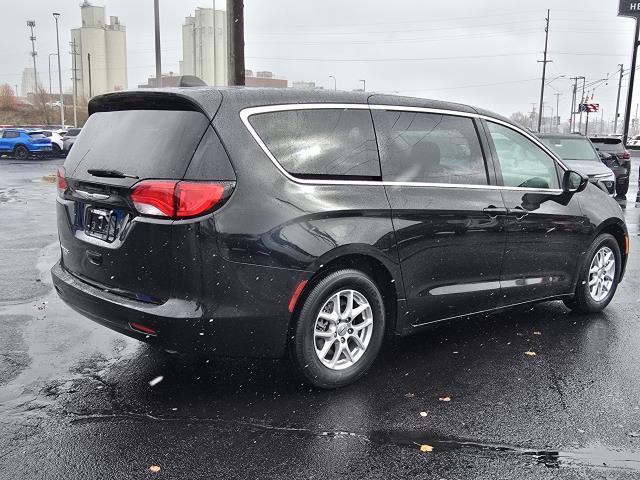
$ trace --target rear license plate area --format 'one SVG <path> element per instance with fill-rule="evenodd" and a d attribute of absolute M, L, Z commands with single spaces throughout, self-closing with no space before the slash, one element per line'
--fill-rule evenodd
<path fill-rule="evenodd" d="M 86 235 L 108 242 L 115 240 L 117 233 L 117 217 L 114 211 L 91 207 L 87 207 L 85 211 L 85 223 L 84 221 Z"/>

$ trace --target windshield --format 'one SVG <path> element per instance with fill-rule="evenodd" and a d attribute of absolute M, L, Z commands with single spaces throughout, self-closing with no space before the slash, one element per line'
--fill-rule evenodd
<path fill-rule="evenodd" d="M 587 160 L 600 161 L 590 142 L 585 138 L 541 138 L 542 142 L 549 146 L 562 160 Z"/>

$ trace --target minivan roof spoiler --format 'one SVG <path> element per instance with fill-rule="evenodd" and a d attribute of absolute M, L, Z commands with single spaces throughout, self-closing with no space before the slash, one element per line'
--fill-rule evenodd
<path fill-rule="evenodd" d="M 166 110 L 195 111 L 203 113 L 211 120 L 217 111 L 222 99 L 221 93 L 215 89 L 208 87 L 200 87 L 194 86 L 185 88 L 178 87 L 174 88 L 144 89 L 109 93 L 92 98 L 88 105 L 89 115 L 99 112 L 104 112 L 128 110 Z"/>

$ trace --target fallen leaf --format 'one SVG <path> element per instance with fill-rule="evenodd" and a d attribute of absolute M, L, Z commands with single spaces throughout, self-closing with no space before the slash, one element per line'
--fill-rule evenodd
<path fill-rule="evenodd" d="M 163 381 L 163 376 L 158 376 L 148 382 L 151 387 L 152 387 L 158 384 Z"/>
<path fill-rule="evenodd" d="M 155 465 L 151 465 L 149 468 L 149 471 L 153 473 L 157 473 L 160 472 L 161 468 L 159 466 Z"/>
<path fill-rule="evenodd" d="M 415 396 L 416 395 L 412 393 L 408 393 L 404 395 L 407 398 L 414 398 Z"/>
<path fill-rule="evenodd" d="M 451 401 L 451 397 L 449 396 L 444 396 L 446 397 L 441 397 L 440 396 L 439 401 L 445 402 L 449 402 Z"/>
<path fill-rule="evenodd" d="M 534 331 L 533 334 L 536 335 L 541 335 L 541 332 L 537 331 Z"/>
<path fill-rule="evenodd" d="M 423 452 L 432 452 L 433 450 L 433 446 L 425 444 L 421 445 L 420 446 L 420 451 Z"/>
<path fill-rule="evenodd" d="M 527 351 L 523 353 L 526 355 L 531 356 L 535 356 L 537 355 L 536 352 L 531 351 Z"/>
<path fill-rule="evenodd" d="M 420 414 L 421 417 L 425 417 L 429 414 L 425 411 L 421 411 Z"/>

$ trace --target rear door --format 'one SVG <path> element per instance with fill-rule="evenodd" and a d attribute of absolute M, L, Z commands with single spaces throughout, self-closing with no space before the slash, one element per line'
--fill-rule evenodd
<path fill-rule="evenodd" d="M 408 302 L 415 314 L 415 325 L 493 308 L 500 304 L 500 271 L 505 243 L 504 223 L 506 211 L 500 191 L 495 185 L 493 168 L 486 160 L 479 138 L 476 119 L 463 116 L 372 106 L 372 112 L 380 151 L 383 179 L 392 210 L 392 216 Z"/>
<path fill-rule="evenodd" d="M 503 298 L 506 304 L 513 304 L 555 296 L 571 292 L 577 264 L 589 226 L 583 215 L 577 196 L 563 193 L 561 189 L 561 169 L 555 160 L 530 138 L 508 125 L 487 121 L 486 126 L 492 145 L 498 180 L 503 185 L 502 192 L 508 212 L 507 233 L 507 246 L 504 256 L 501 279 Z"/>
<path fill-rule="evenodd" d="M 92 113 L 64 164 L 68 188 L 63 197 L 58 199 L 58 223 L 64 268 L 84 280 L 140 300 L 160 302 L 168 298 L 171 292 L 171 276 L 170 271 L 172 246 L 177 241 L 173 237 L 172 221 L 168 219 L 144 217 L 137 214 L 130 197 L 132 186 L 145 179 L 172 180 L 182 179 L 202 138 L 214 136 L 207 117 L 199 111 L 163 110 L 117 110 Z M 124 178 L 110 178 L 108 174 L 100 173 L 114 171 L 124 174 Z"/>

